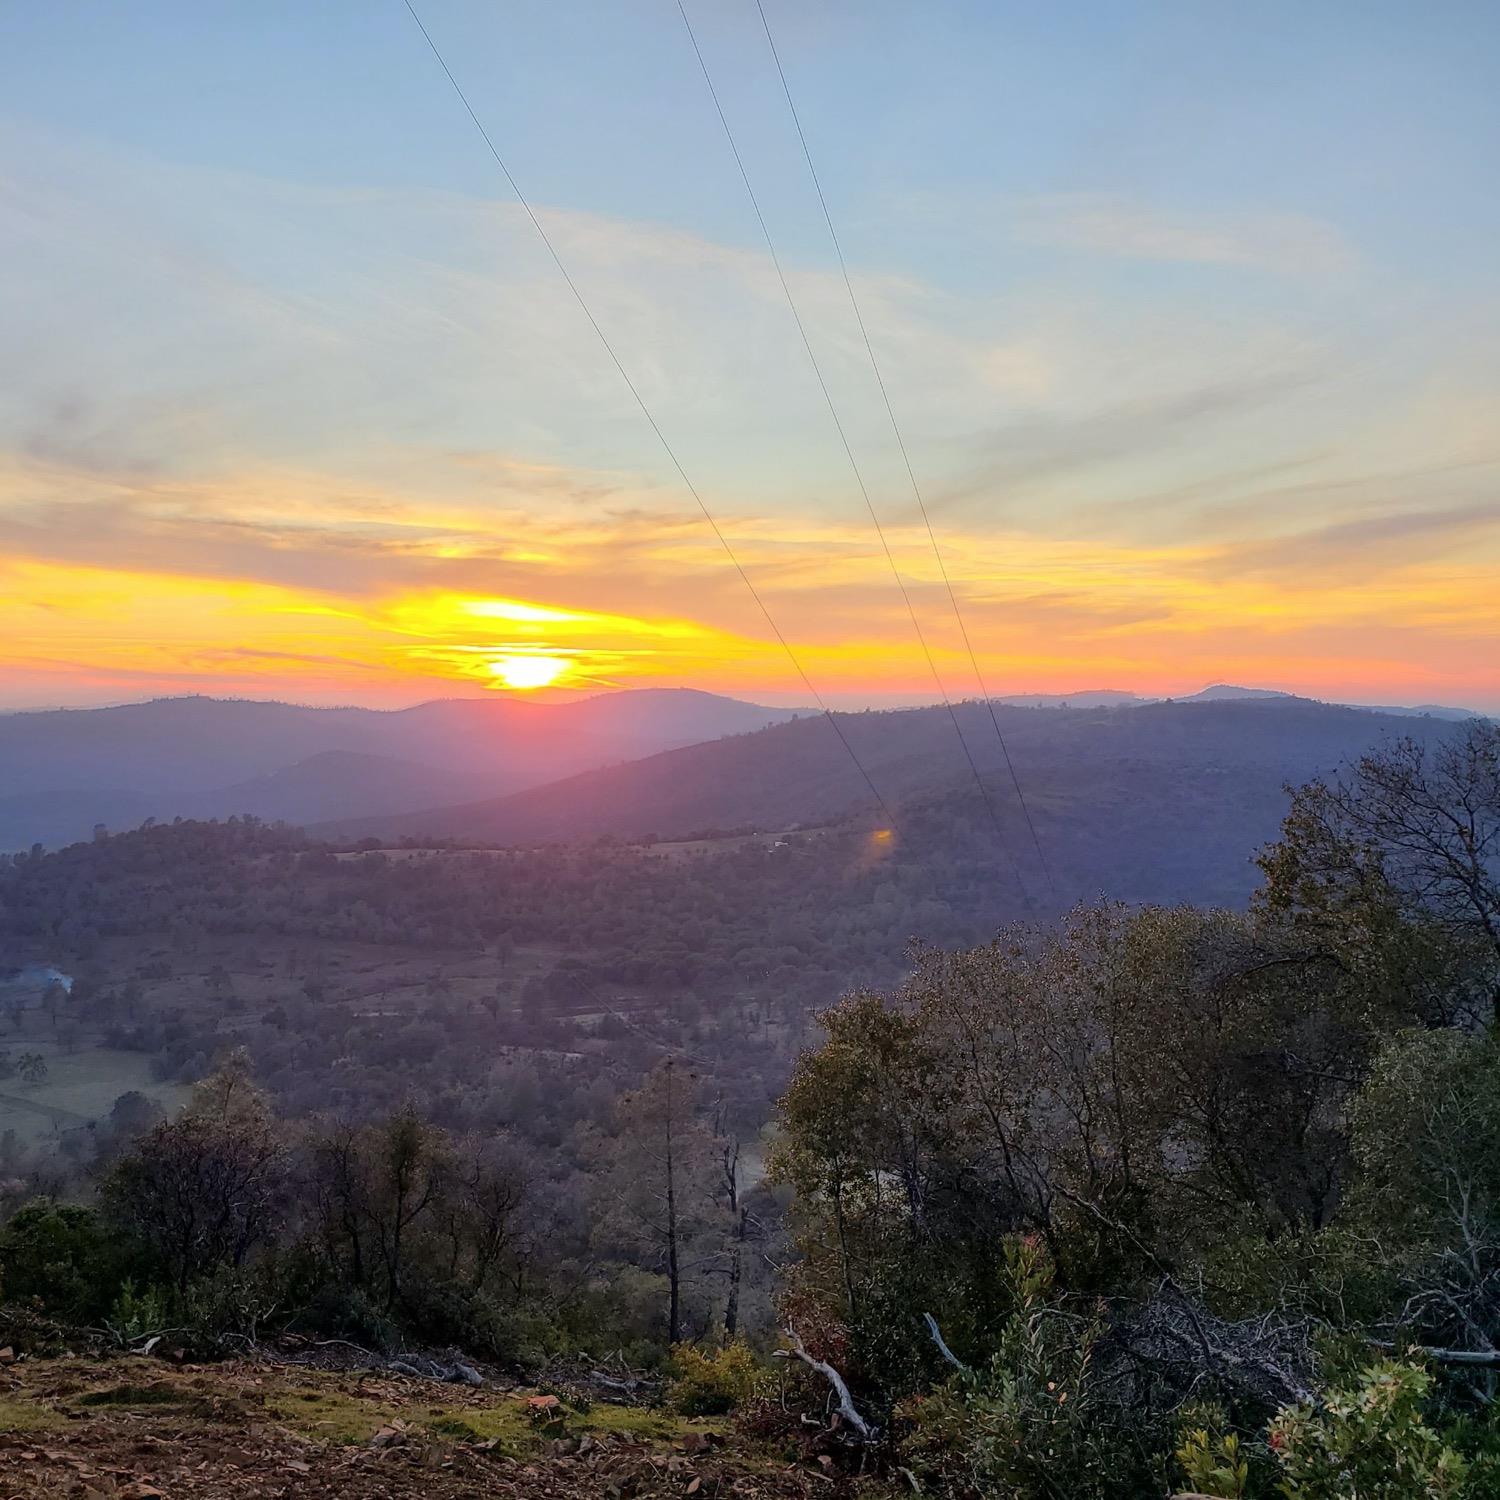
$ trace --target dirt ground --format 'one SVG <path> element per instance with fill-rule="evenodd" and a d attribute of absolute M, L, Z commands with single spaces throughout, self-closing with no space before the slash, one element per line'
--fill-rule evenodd
<path fill-rule="evenodd" d="M 664 1496 L 711 1500 L 734 1496 L 772 1500 L 838 1495 L 846 1485 L 830 1474 L 762 1453 L 704 1423 L 687 1423 L 661 1411 L 597 1404 L 581 1412 L 526 1391 L 470 1390 L 412 1378 L 290 1367 L 248 1360 L 185 1368 L 149 1358 L 27 1360 L 0 1368 L 0 1500 L 166 1500 L 294 1497 L 298 1500 L 451 1500 L 468 1496 L 612 1500 Z"/>

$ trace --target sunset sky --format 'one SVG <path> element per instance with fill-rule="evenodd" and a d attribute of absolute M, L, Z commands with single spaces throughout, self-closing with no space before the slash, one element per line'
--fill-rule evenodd
<path fill-rule="evenodd" d="M 1161 694 L 1226 681 L 1356 701 L 1500 706 L 1500 5 L 1476 3 L 1067 4 L 764 0 L 888 383 L 989 688 L 999 693 L 1122 687 Z M 808 696 L 663 453 L 399 0 L 59 0 L 7 11 L 0 100 L 0 708 L 115 702 L 189 692 L 389 706 L 479 692 L 688 685 L 789 704 Z M 937 693 L 802 347 L 673 0 L 418 0 L 418 9 L 685 466 L 818 687 L 834 705 L 932 701 Z M 688 8 L 796 297 L 950 694 L 977 691 L 867 360 L 752 0 L 690 0 Z"/>

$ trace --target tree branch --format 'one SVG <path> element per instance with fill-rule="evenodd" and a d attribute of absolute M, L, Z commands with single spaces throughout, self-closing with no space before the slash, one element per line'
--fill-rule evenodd
<path fill-rule="evenodd" d="M 854 1405 L 847 1385 L 840 1373 L 829 1363 L 813 1358 L 806 1350 L 801 1338 L 792 1327 L 788 1326 L 784 1332 L 792 1347 L 790 1352 L 827 1380 L 838 1399 L 838 1412 L 847 1424 L 857 1432 L 862 1441 L 873 1441 L 874 1431 L 870 1424 L 862 1417 Z"/>
<path fill-rule="evenodd" d="M 960 1372 L 967 1372 L 968 1366 L 959 1360 L 945 1341 L 935 1318 L 930 1312 L 924 1312 L 922 1316 L 940 1355 L 948 1363 Z"/>

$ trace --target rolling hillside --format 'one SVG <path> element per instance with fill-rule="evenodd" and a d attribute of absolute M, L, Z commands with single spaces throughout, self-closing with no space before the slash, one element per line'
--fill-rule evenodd
<path fill-rule="evenodd" d="M 1238 901 L 1254 884 L 1247 854 L 1273 837 L 1285 808 L 1284 784 L 1324 773 L 1386 738 L 1449 734 L 1448 721 L 1387 716 L 1293 698 L 1228 699 L 1080 709 L 1000 708 L 1000 723 L 1061 899 L 1105 893 L 1128 899 Z M 384 818 L 349 820 L 313 830 L 338 838 L 445 839 L 501 844 L 574 840 L 598 835 L 675 837 L 741 827 L 777 829 L 855 816 L 879 823 L 882 814 L 827 723 L 812 716 L 764 730 L 578 775 L 515 795 Z M 841 725 L 898 821 L 898 833 L 938 820 L 945 838 L 997 842 L 1035 890 L 1047 884 L 986 713 L 980 705 L 963 705 L 958 717 L 998 815 L 999 839 L 971 779 L 945 709 L 841 715 Z"/>
<path fill-rule="evenodd" d="M 88 837 L 95 823 L 129 827 L 148 817 L 225 817 L 240 813 L 301 822 L 394 811 L 509 792 L 574 772 L 783 721 L 793 713 L 687 690 L 648 690 L 601 695 L 569 703 L 540 703 L 501 697 L 436 701 L 400 711 L 310 708 L 286 704 L 204 698 L 169 699 L 111 708 L 0 715 L 0 849 L 20 848 L 37 841 L 53 845 Z"/>

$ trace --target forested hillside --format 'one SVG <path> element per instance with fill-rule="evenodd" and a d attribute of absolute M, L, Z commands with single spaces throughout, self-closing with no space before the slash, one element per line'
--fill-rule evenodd
<path fill-rule="evenodd" d="M 606 693 L 555 705 L 495 697 L 435 701 L 397 712 L 206 698 L 175 698 L 108 708 L 0 714 L 0 850 L 87 839 L 96 823 L 129 828 L 147 817 L 251 815 L 296 822 L 410 809 L 456 797 L 492 795 L 675 746 L 751 730 L 792 717 L 791 712 L 685 689 Z"/>
<path fill-rule="evenodd" d="M 17 1302 L 0 1321 L 28 1353 L 81 1329 L 146 1351 L 169 1329 L 183 1358 L 339 1344 L 385 1372 L 486 1385 L 485 1368 L 534 1373 L 610 1349 L 630 1393 L 646 1388 L 680 1414 L 733 1413 L 749 1453 L 809 1472 L 897 1480 L 944 1498 L 1130 1500 L 1177 1486 L 1223 1500 L 1485 1500 L 1500 1484 L 1493 1378 L 1500 1365 L 1500 1060 L 1500 731 L 1476 721 L 1431 744 L 1398 740 L 1294 792 L 1247 909 L 1087 902 L 1065 917 L 995 922 L 1003 883 L 981 857 L 923 868 L 920 854 L 963 845 L 942 802 L 902 807 L 903 838 L 857 825 L 711 841 L 507 850 L 338 849 L 252 822 L 165 826 L 12 860 L 0 872 L 0 933 L 18 957 L 52 957 L 7 981 L 1 1105 L 32 1103 L 79 1057 L 148 1056 L 159 1081 L 191 1086 L 182 1105 L 133 1089 L 98 1119 L 0 1140 L 0 1286 Z M 887 945 L 897 923 L 928 921 L 945 935 L 900 961 Z M 593 1398 L 561 1387 L 579 1417 Z M 472 1423 L 458 1439 L 493 1452 Z"/>
<path fill-rule="evenodd" d="M 1407 734 L 1436 740 L 1455 732 L 1448 721 L 1402 719 L 1298 699 L 1042 709 L 996 707 L 1015 773 L 1052 866 L 1057 892 L 1049 891 L 987 710 L 980 703 L 957 706 L 959 724 L 999 817 L 998 835 L 977 790 L 947 710 L 934 708 L 839 716 L 839 724 L 889 807 L 940 807 L 941 836 L 926 838 L 918 815 L 919 860 L 929 866 L 982 850 L 998 869 L 1014 859 L 1034 897 L 1058 905 L 1104 893 L 1126 900 L 1242 901 L 1254 884 L 1248 853 L 1273 837 L 1285 805 L 1285 786 L 1324 772 L 1375 745 Z M 819 716 L 578 776 L 512 797 L 382 819 L 352 820 L 318 832 L 336 837 L 439 838 L 502 844 L 587 838 L 603 833 L 686 837 L 703 830 L 780 829 L 862 814 L 870 825 L 884 818 L 837 736 Z"/>

